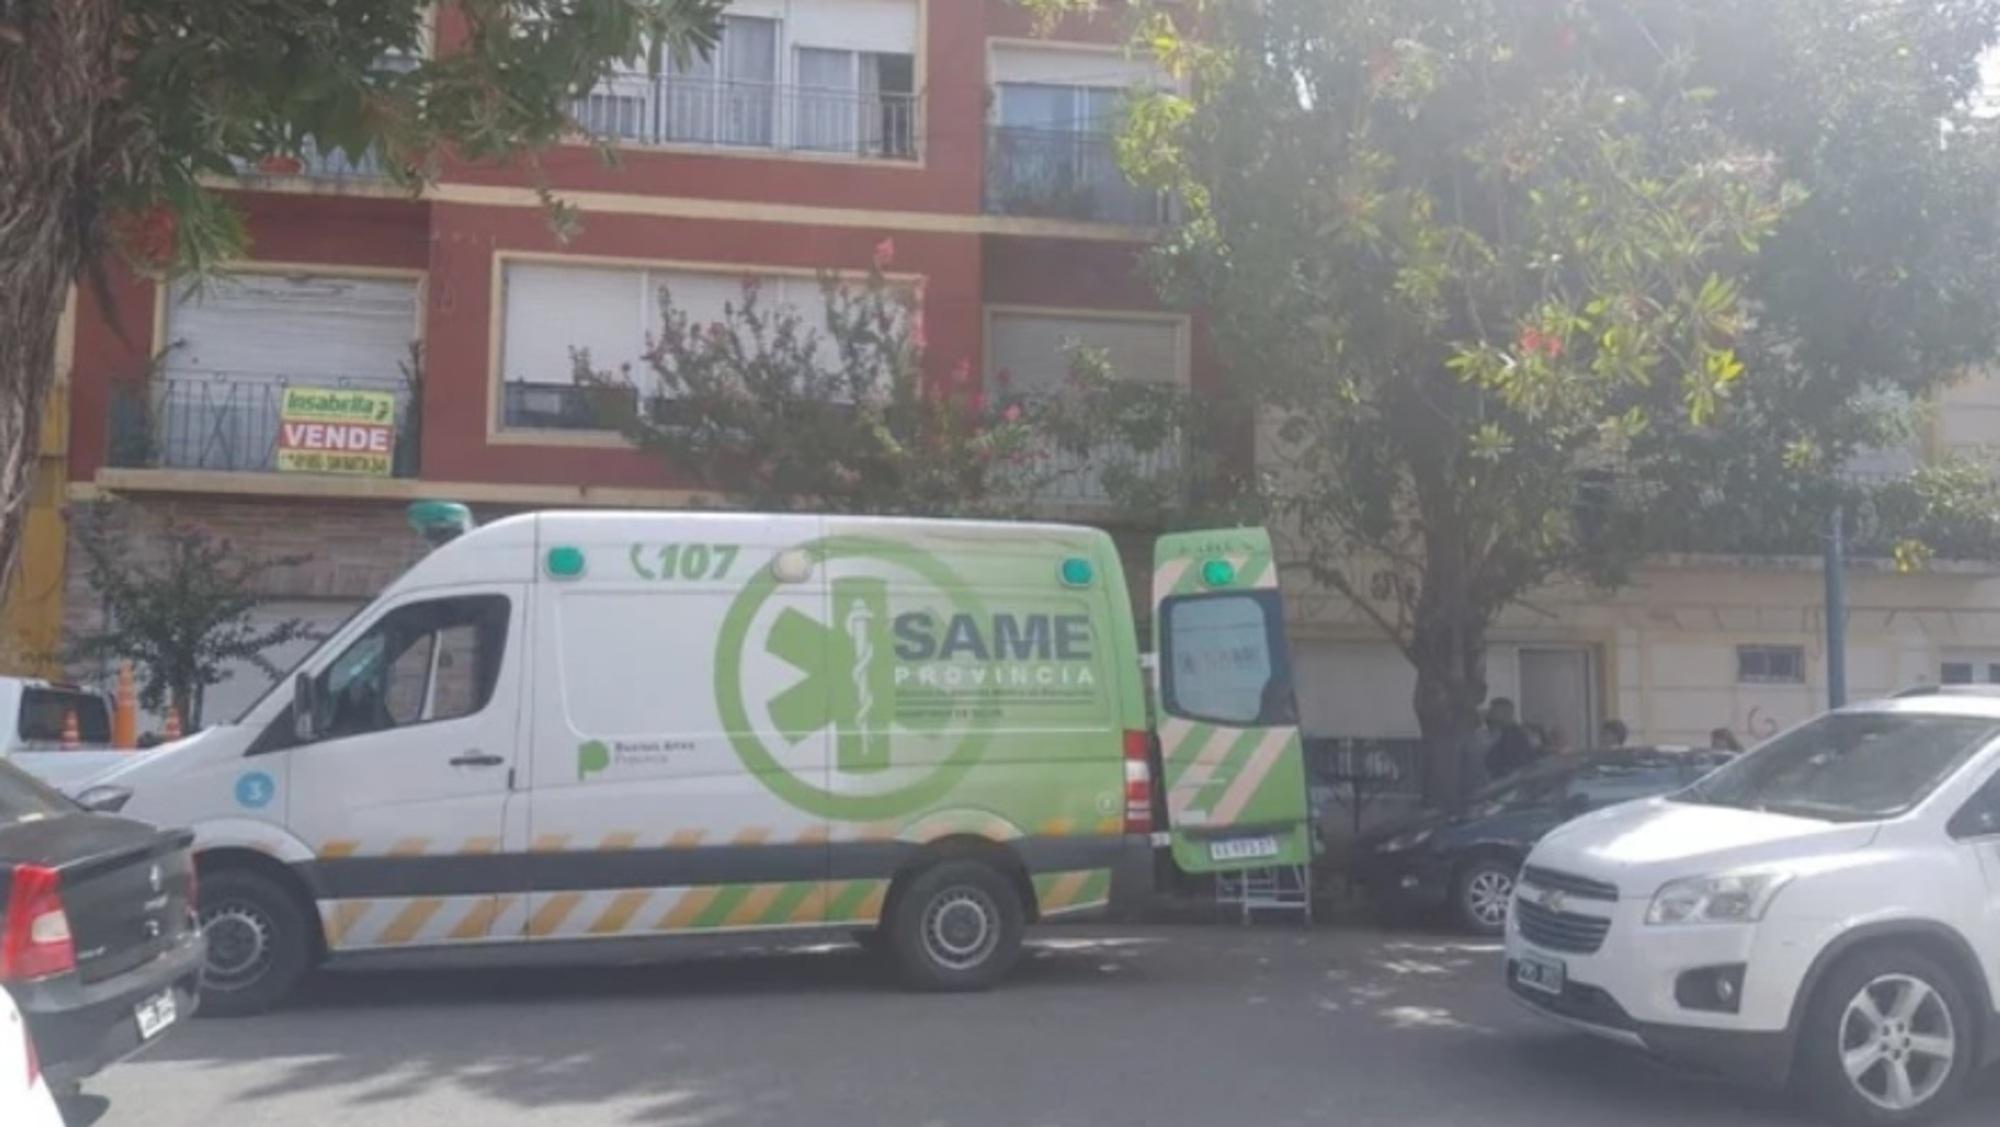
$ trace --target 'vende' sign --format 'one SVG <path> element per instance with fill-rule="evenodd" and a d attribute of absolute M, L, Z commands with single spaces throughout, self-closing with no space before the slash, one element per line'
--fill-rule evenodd
<path fill-rule="evenodd" d="M 282 400 L 276 466 L 286 472 L 388 476 L 392 473 L 395 432 L 395 399 L 391 393 L 288 386 Z"/>

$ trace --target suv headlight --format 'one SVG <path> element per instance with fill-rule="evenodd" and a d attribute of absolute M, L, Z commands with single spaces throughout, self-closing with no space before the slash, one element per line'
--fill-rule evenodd
<path fill-rule="evenodd" d="M 1669 882 L 1656 893 L 1646 914 L 1646 924 L 1653 925 L 1722 924 L 1757 922 L 1762 919 L 1772 900 L 1791 878 L 1791 874 L 1773 871 L 1756 871 L 1690 878 Z"/>
<path fill-rule="evenodd" d="M 1428 842 L 1434 833 L 1432 829 L 1422 829 L 1395 836 L 1383 842 L 1377 849 L 1382 853 L 1397 853 L 1406 852 L 1419 848 Z"/>

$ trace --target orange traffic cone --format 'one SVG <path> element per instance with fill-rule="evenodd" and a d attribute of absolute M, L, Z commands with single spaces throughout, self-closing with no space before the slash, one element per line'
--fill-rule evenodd
<path fill-rule="evenodd" d="M 138 740 L 138 726 L 137 703 L 132 666 L 129 661 L 121 661 L 118 670 L 114 705 L 112 741 L 113 747 L 120 750 L 131 750 L 136 748 Z"/>
<path fill-rule="evenodd" d="M 61 733 L 61 747 L 66 750 L 73 750 L 80 747 L 81 741 L 78 717 L 75 709 L 70 709 L 65 712 Z"/>
<path fill-rule="evenodd" d="M 183 733 L 181 719 L 177 708 L 170 705 L 165 720 L 163 731 L 163 739 L 168 742 L 180 739 Z"/>

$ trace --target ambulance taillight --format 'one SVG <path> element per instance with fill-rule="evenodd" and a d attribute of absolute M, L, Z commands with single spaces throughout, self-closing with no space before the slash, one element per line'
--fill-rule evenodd
<path fill-rule="evenodd" d="M 1152 826 L 1152 782 L 1149 764 L 1150 733 L 1138 730 L 1127 730 L 1124 734 L 1125 801 L 1124 832 L 1128 834 L 1150 834 Z"/>

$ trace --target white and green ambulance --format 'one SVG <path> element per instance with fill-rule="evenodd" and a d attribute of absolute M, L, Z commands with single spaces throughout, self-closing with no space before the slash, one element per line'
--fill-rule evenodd
<path fill-rule="evenodd" d="M 446 541 L 341 628 L 239 721 L 123 763 L 82 791 L 86 804 L 196 830 L 207 949 L 205 1012 L 253 1012 L 278 1002 L 317 964 L 379 955 L 833 929 L 891 949 L 911 984 L 937 989 L 983 988 L 1007 971 L 1028 923 L 1100 907 L 1149 881 L 1152 861 L 1153 742 L 1124 567 L 1104 532 L 1065 526 L 689 512 L 536 514 L 506 519 Z M 1155 563 L 1161 633 L 1159 750 L 1175 862 L 1193 872 L 1304 862 L 1308 852 L 1304 785 L 1270 545 L 1259 531 L 1169 537 Z"/>

